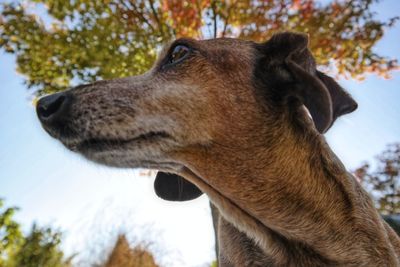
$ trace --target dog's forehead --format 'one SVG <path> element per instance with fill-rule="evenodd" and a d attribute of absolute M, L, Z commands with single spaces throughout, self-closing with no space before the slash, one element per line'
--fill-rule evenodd
<path fill-rule="evenodd" d="M 244 54 L 248 53 L 252 50 L 254 46 L 254 42 L 246 40 L 236 39 L 238 38 L 219 38 L 202 40 L 198 40 L 191 38 L 179 38 L 164 47 L 163 51 L 161 52 L 160 57 L 164 56 L 170 51 L 172 47 L 176 46 L 178 44 L 183 44 L 191 47 L 194 49 L 210 53 L 215 52 L 217 53 L 223 51 L 228 51 L 233 54 L 237 53 L 238 54 L 244 53 Z"/>
<path fill-rule="evenodd" d="M 254 42 L 246 40 L 243 40 L 235 38 L 215 38 L 217 39 L 212 39 L 197 41 L 202 46 L 206 48 L 213 49 L 218 49 L 225 48 L 230 50 L 233 49 L 233 50 L 238 49 L 244 49 L 252 47 L 254 43 Z"/>

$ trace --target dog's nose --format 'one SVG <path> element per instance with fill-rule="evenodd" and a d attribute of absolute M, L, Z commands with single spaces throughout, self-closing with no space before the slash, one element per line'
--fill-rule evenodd
<path fill-rule="evenodd" d="M 69 93 L 61 92 L 62 93 L 57 93 L 43 97 L 38 101 L 36 108 L 37 114 L 39 118 L 42 123 L 51 123 L 57 121 L 64 116 L 68 109 L 71 103 L 71 96 Z"/>

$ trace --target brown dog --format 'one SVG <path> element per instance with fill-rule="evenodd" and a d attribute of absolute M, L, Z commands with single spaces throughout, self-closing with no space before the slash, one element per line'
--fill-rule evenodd
<path fill-rule="evenodd" d="M 140 167 L 157 169 L 182 176 L 207 194 L 222 216 L 219 222 L 219 240 L 221 247 L 220 266 L 400 266 L 400 239 L 381 218 L 369 197 L 328 147 L 322 135 L 340 115 L 353 111 L 357 106 L 349 95 L 329 77 L 317 71 L 313 57 L 307 48 L 307 37 L 301 34 L 281 33 L 262 44 L 234 39 L 218 39 L 203 41 L 179 39 L 167 48 L 153 68 L 145 75 L 94 83 L 42 98 L 37 105 L 38 115 L 45 129 L 67 147 L 94 161 L 111 166 L 131 168 Z"/>

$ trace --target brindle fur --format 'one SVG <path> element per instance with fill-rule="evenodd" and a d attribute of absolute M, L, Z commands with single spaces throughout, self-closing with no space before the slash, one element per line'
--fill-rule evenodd
<path fill-rule="evenodd" d="M 154 168 L 182 176 L 206 193 L 220 214 L 218 220 L 220 255 L 220 266 L 400 266 L 400 239 L 381 218 L 370 198 L 331 150 L 321 134 L 330 127 L 338 110 L 327 97 L 327 90 L 310 92 L 310 88 L 323 87 L 322 80 L 330 78 L 324 76 L 316 80 L 315 64 L 306 47 L 307 39 L 304 35 L 285 33 L 276 35 L 268 42 L 261 44 L 235 39 L 217 39 L 200 41 L 180 39 L 166 49 L 152 69 L 144 75 L 99 82 L 75 88 L 65 92 L 73 99 L 65 115 L 55 123 L 42 121 L 44 128 L 67 147 L 82 154 L 89 159 L 106 165 L 129 168 Z M 165 61 L 170 50 L 178 42 L 193 48 L 189 56 L 178 64 L 166 66 Z M 307 106 L 314 119 L 315 127 L 303 105 Z M 156 134 L 142 136 L 151 132 Z"/>

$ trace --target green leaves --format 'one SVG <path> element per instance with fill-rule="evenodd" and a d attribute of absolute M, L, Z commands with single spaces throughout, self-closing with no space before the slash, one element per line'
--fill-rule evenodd
<path fill-rule="evenodd" d="M 382 37 L 385 29 L 392 27 L 398 18 L 391 18 L 386 21 L 377 21 L 370 7 L 377 0 L 335 1 L 325 5 L 319 4 L 312 0 L 275 0 L 271 1 L 249 0 L 242 1 L 234 0 L 219 1 L 209 0 L 140 0 L 136 1 L 114 0 L 100 1 L 78 0 L 33 0 L 2 4 L 0 19 L 0 48 L 17 56 L 18 71 L 26 77 L 27 87 L 36 89 L 38 94 L 59 91 L 77 83 L 134 75 L 144 72 L 151 67 L 156 57 L 156 52 L 161 45 L 175 38 L 183 36 L 199 38 L 226 37 L 237 37 L 262 42 L 278 31 L 289 30 L 305 32 L 310 34 L 310 46 L 320 65 L 335 69 L 342 75 L 359 79 L 364 78 L 366 73 L 374 73 L 387 78 L 390 71 L 399 68 L 397 60 L 385 57 L 374 52 L 373 48 Z M 46 7 L 47 14 L 41 11 L 42 6 Z"/>
<path fill-rule="evenodd" d="M 35 267 L 39 266 L 46 267 L 67 267 L 71 266 L 70 260 L 64 260 L 64 255 L 59 247 L 61 243 L 61 234 L 58 232 L 53 230 L 49 227 L 39 228 L 34 224 L 29 234 L 25 238 L 23 242 L 16 252 L 13 256 L 12 260 L 13 264 L 9 267 L 14 266 Z"/>
<path fill-rule="evenodd" d="M 42 21 L 29 13 L 21 5 L 5 5 L 2 14 L 2 30 L 0 34 L 0 45 L 7 51 L 17 56 L 18 71 L 27 77 L 26 82 L 29 88 L 38 89 L 38 93 L 49 93 L 61 90 L 71 86 L 71 81 L 82 82 L 89 82 L 99 79 L 108 79 L 117 77 L 134 75 L 145 71 L 150 67 L 156 56 L 155 47 L 161 43 L 158 39 L 148 37 L 145 25 L 135 24 L 141 21 L 128 21 L 120 20 L 118 9 L 104 8 L 107 6 L 93 6 L 91 1 L 87 1 L 87 5 L 72 10 L 61 8 L 57 1 L 49 1 L 49 13 L 55 19 L 65 19 L 65 21 L 54 20 L 50 28 L 46 28 Z M 61 16 L 60 11 L 63 11 L 65 16 Z M 74 25 L 67 26 L 68 22 Z"/>
<path fill-rule="evenodd" d="M 70 259 L 64 261 L 64 255 L 59 247 L 61 242 L 61 233 L 52 229 L 49 227 L 40 228 L 35 225 L 34 224 L 29 234 L 25 236 L 21 232 L 19 223 L 15 222 L 14 215 L 18 209 L 14 207 L 4 207 L 4 203 L 2 199 L 0 199 L 0 266 L 5 267 L 17 267 L 21 266 L 28 267 L 35 267 L 39 266 L 44 267 L 70 267 Z"/>
<path fill-rule="evenodd" d="M 16 250 L 23 241 L 23 239 L 19 224 L 14 220 L 14 215 L 18 208 L 12 207 L 7 207 L 9 208 L 4 207 L 4 201 L 0 198 L 0 266 L 4 266 L 7 258 L 11 252 Z"/>

